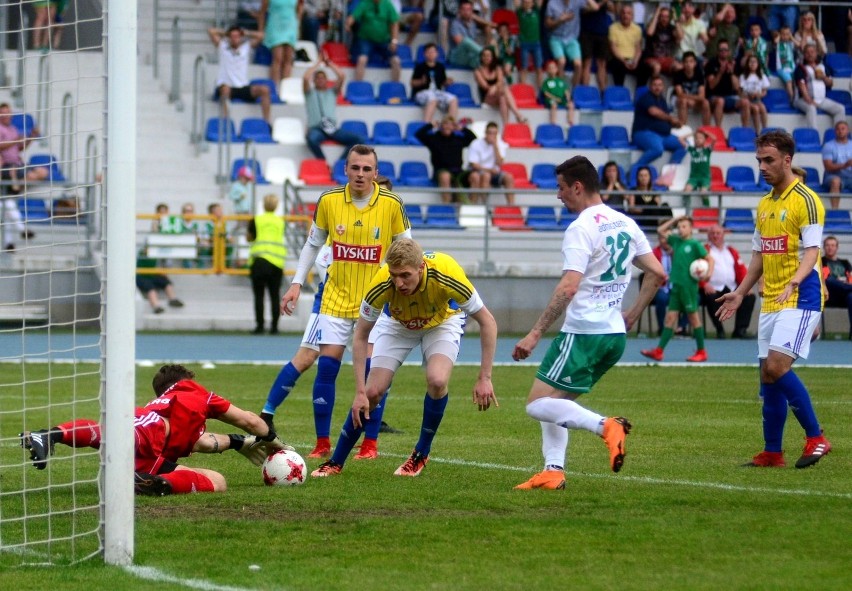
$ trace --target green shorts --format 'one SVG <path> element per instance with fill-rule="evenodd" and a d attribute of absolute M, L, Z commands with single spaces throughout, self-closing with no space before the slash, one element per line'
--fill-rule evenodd
<path fill-rule="evenodd" d="M 594 385 L 621 357 L 626 345 L 626 337 L 625 333 L 607 334 L 577 334 L 561 332 L 552 342 L 535 376 L 542 381 L 560 390 L 579 393 L 589 392 Z"/>
<path fill-rule="evenodd" d="M 710 177 L 689 177 L 686 184 L 692 187 L 693 190 L 706 189 L 710 188 L 711 181 Z"/>
<path fill-rule="evenodd" d="M 697 284 L 691 284 L 687 286 L 675 284 L 673 284 L 670 291 L 670 296 L 668 306 L 668 310 L 689 313 L 698 311 L 698 303 L 699 297 Z"/>

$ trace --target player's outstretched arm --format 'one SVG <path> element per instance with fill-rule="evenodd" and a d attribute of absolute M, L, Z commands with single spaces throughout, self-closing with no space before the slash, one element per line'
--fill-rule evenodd
<path fill-rule="evenodd" d="M 725 294 L 716 300 L 721 305 L 715 314 L 722 322 L 732 317 L 741 304 L 745 294 L 749 293 L 755 284 L 759 280 L 763 273 L 763 267 L 762 254 L 758 251 L 753 251 L 753 255 L 749 264 L 747 273 L 740 285 L 733 291 Z"/>
<path fill-rule="evenodd" d="M 477 321 L 480 327 L 481 356 L 480 371 L 473 392 L 473 402 L 478 405 L 480 411 L 488 410 L 492 403 L 499 408 L 499 403 L 494 392 L 492 381 L 493 360 L 495 354 L 498 329 L 496 321 L 490 311 L 484 306 L 471 316 Z"/>
<path fill-rule="evenodd" d="M 522 360 L 528 358 L 540 340 L 542 336 L 550 327 L 564 312 L 577 292 L 583 274 L 576 271 L 566 271 L 553 293 L 551 300 L 530 332 L 515 345 L 512 356 L 515 361 Z"/>
<path fill-rule="evenodd" d="M 245 445 L 247 451 L 259 448 L 267 454 L 286 449 L 293 450 L 292 446 L 285 444 L 269 426 L 254 412 L 241 409 L 232 404 L 227 411 L 217 418 L 222 421 L 248 432 L 254 436 L 254 441 Z"/>

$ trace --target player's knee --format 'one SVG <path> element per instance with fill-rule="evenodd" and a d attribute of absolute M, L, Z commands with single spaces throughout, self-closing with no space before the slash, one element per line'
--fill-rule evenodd
<path fill-rule="evenodd" d="M 427 390 L 431 398 L 440 398 L 446 395 L 449 380 L 449 376 L 443 372 L 435 372 L 433 373 L 427 373 L 426 379 L 427 385 Z"/>

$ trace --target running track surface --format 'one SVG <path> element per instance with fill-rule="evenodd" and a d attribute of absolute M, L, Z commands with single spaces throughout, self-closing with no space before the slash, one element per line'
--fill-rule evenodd
<path fill-rule="evenodd" d="M 210 335 L 202 333 L 185 334 L 167 333 L 155 334 L 136 334 L 136 360 L 142 362 L 188 362 L 281 364 L 292 356 L 298 348 L 301 335 Z M 82 334 L 27 332 L 22 340 L 19 332 L 0 334 L 0 361 L 18 361 L 24 354 L 30 361 L 96 361 L 100 356 L 97 334 Z M 706 343 L 710 364 L 735 365 L 756 365 L 757 345 L 755 340 L 722 340 L 708 339 Z M 852 341 L 819 341 L 812 343 L 809 360 L 798 360 L 797 365 L 852 367 Z M 668 344 L 664 364 L 685 363 L 685 358 L 695 351 L 694 339 L 676 338 Z M 646 364 L 650 361 L 640 355 L 640 349 L 654 348 L 657 339 L 630 338 L 620 364 Z M 479 360 L 479 340 L 475 335 L 464 338 L 458 361 L 464 364 L 476 364 Z M 504 337 L 498 339 L 495 363 L 514 364 L 510 354 L 518 337 Z M 551 339 L 545 338 L 526 363 L 539 364 Z M 420 363 L 419 353 L 413 352 L 408 362 Z"/>

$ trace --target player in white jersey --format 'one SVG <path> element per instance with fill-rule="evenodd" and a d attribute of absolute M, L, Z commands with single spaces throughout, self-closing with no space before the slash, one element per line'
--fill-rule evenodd
<path fill-rule="evenodd" d="M 599 193 L 599 178 L 595 168 L 587 158 L 578 155 L 557 166 L 558 197 L 565 206 L 580 215 L 565 232 L 562 248 L 564 274 L 549 303 L 530 332 L 514 346 L 513 357 L 516 361 L 528 358 L 545 332 L 564 311 L 565 321 L 558 336 L 553 340 L 539 368 L 528 398 L 527 413 L 542 424 L 544 470 L 515 489 L 565 489 L 564 466 L 569 429 L 584 429 L 601 436 L 609 449 L 611 470 L 620 471 L 625 456 L 624 441 L 631 428 L 629 421 L 622 417 L 605 417 L 586 409 L 575 402 L 576 398 L 585 393 L 621 358 L 626 342 L 626 332 L 649 304 L 666 276 L 643 233 L 632 219 L 604 204 Z M 639 295 L 629 310 L 622 312 L 623 298 L 631 279 L 631 263 L 646 273 Z"/>

